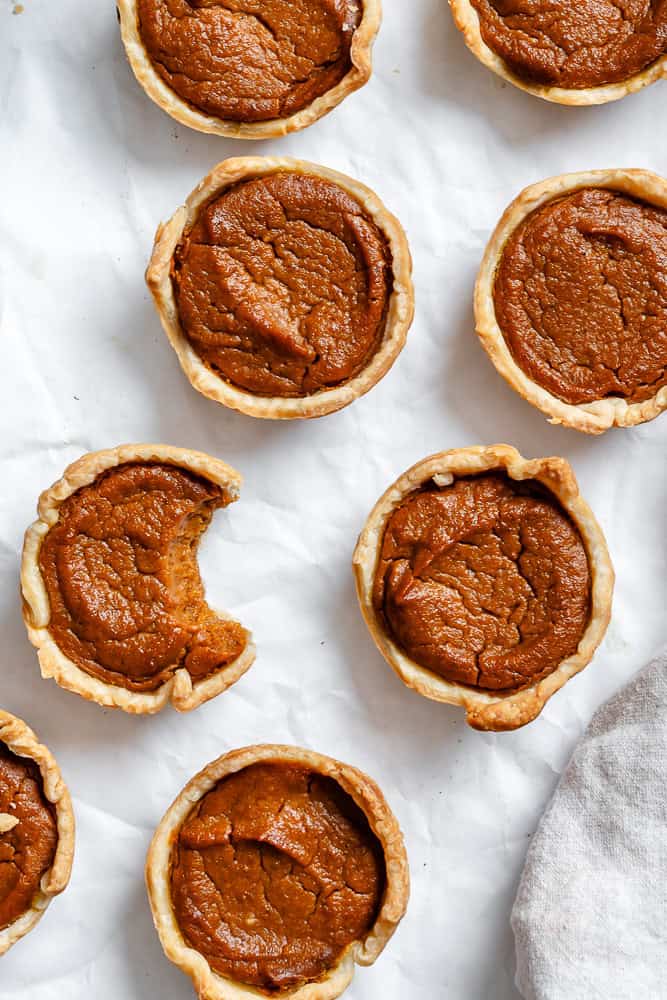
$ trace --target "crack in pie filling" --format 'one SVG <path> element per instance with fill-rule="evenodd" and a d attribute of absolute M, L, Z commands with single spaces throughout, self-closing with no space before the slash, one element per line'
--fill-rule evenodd
<path fill-rule="evenodd" d="M 299 173 L 281 172 L 237 184 L 209 203 L 178 246 L 173 261 L 172 277 L 181 324 L 188 340 L 201 359 L 224 379 L 249 392 L 270 396 L 305 396 L 350 380 L 363 369 L 377 349 L 383 332 L 391 289 L 390 254 L 386 239 L 358 202 L 330 180 Z"/>
<path fill-rule="evenodd" d="M 337 962 L 346 947 L 369 932 L 377 917 L 384 888 L 385 876 L 382 849 L 362 812 L 334 780 L 303 768 L 279 764 L 256 764 L 224 779 L 202 799 L 180 832 L 172 858 L 171 888 L 177 920 L 187 941 L 204 955 L 214 971 L 249 985 L 276 992 L 317 979 Z"/>
<path fill-rule="evenodd" d="M 655 418 L 667 405 L 667 181 L 647 171 L 622 169 L 556 176 L 527 188 L 508 206 L 488 243 L 478 276 L 475 292 L 476 330 L 495 367 L 517 392 L 548 415 L 551 420 L 590 433 L 600 433 L 612 426 L 632 426 Z"/>
<path fill-rule="evenodd" d="M 334 412 L 370 390 L 394 363 L 404 344 L 414 311 L 410 252 L 400 224 L 369 189 L 350 178 L 321 166 L 287 158 L 249 157 L 226 160 L 213 169 L 166 224 L 159 227 L 146 276 L 161 322 L 193 387 L 210 398 L 252 416 L 277 419 L 317 417 Z"/>
<path fill-rule="evenodd" d="M 582 498 L 572 470 L 564 458 L 550 457 L 527 460 L 508 445 L 470 447 L 439 453 L 417 463 L 386 490 L 369 515 L 354 552 L 353 566 L 360 607 L 376 647 L 405 684 L 427 698 L 465 707 L 469 724 L 477 729 L 499 731 L 514 729 L 535 720 L 550 697 L 569 679 L 588 665 L 606 630 L 610 618 L 614 576 L 604 536 L 590 508 Z"/>
<path fill-rule="evenodd" d="M 631 402 L 645 402 L 667 383 L 667 211 L 612 190 L 589 188 L 567 195 L 536 210 L 515 230 L 504 248 L 494 283 L 495 314 L 515 361 L 528 375 L 564 401 L 576 405 L 615 395 Z"/>
<path fill-rule="evenodd" d="M 496 690 L 515 689 L 546 676 L 577 649 L 590 615 L 590 575 L 585 548 L 577 529 L 548 491 L 535 482 L 515 483 L 502 473 L 492 472 L 477 477 L 463 478 L 441 489 L 434 482 L 411 495 L 392 514 L 387 523 L 375 578 L 374 604 L 398 643 L 413 660 L 447 679 L 477 687 Z"/>
<path fill-rule="evenodd" d="M 191 977 L 199 996 L 208 1000 L 236 1000 L 249 995 L 278 996 L 295 1000 L 333 1000 L 342 994 L 353 977 L 355 964 L 370 965 L 378 957 L 406 911 L 409 892 L 409 873 L 401 831 L 378 786 L 361 771 L 310 750 L 270 745 L 234 750 L 208 765 L 183 789 L 158 826 L 147 858 L 146 879 L 155 924 L 166 955 Z"/>
<path fill-rule="evenodd" d="M 216 613 L 207 605 L 197 563 L 197 546 L 216 509 L 226 506 L 237 495 L 224 478 L 233 470 L 206 456 L 196 456 L 195 468 L 188 467 L 189 453 L 171 450 L 172 460 L 159 460 L 160 446 L 154 459 L 149 448 L 140 448 L 135 460 L 121 461 L 133 448 L 120 449 L 119 461 L 98 470 L 97 455 L 87 456 L 93 473 L 63 498 L 57 485 L 39 504 L 47 506 L 46 524 L 38 522 L 38 545 L 25 544 L 28 583 L 33 573 L 42 588 L 48 611 L 39 615 L 39 594 L 28 586 L 27 623 L 33 629 L 39 617 L 47 635 L 30 635 L 39 647 L 56 648 L 56 659 L 104 686 L 88 686 L 89 691 L 122 692 L 120 700 L 130 711 L 155 710 L 176 684 L 174 704 L 184 697 L 188 708 L 196 690 L 204 693 L 216 677 L 219 691 L 235 678 L 238 665 L 249 665 L 250 639 L 241 625 Z M 50 496 L 59 496 L 55 518 L 50 508 Z"/>
<path fill-rule="evenodd" d="M 478 16 L 482 39 L 518 77 L 529 82 L 568 89 L 592 88 L 625 81 L 646 69 L 667 51 L 667 2 L 661 0 L 561 0 L 470 0 Z"/>
<path fill-rule="evenodd" d="M 340 83 L 352 67 L 350 52 L 353 36 L 360 23 L 363 10 L 362 0 L 137 0 L 139 32 L 154 68 L 166 84 L 186 102 L 207 115 L 236 122 L 259 122 L 293 116 Z"/>
<path fill-rule="evenodd" d="M 38 766 L 32 761 L 12 753 L 4 742 L 0 741 L 0 932 L 7 928 L 29 910 L 40 890 L 42 878 L 53 864 L 58 841 L 57 825 L 54 806 L 44 797 L 42 781 Z"/>

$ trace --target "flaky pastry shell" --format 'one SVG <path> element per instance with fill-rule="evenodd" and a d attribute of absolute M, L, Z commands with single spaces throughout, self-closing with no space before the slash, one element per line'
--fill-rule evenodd
<path fill-rule="evenodd" d="M 570 404 L 560 399 L 530 377 L 515 361 L 497 321 L 493 295 L 496 275 L 506 244 L 517 227 L 533 212 L 548 203 L 580 189 L 591 187 L 610 189 L 667 210 L 667 181 L 654 173 L 640 169 L 615 169 L 583 172 L 559 175 L 528 187 L 509 205 L 500 220 L 486 248 L 475 285 L 474 302 L 476 330 L 482 344 L 497 370 L 517 393 L 546 415 L 552 424 L 559 424 L 590 434 L 599 434 L 613 427 L 630 427 L 652 420 L 667 408 L 667 385 L 661 387 L 653 397 L 642 402 L 629 402 L 621 397 L 608 397 L 583 404 Z"/>
<path fill-rule="evenodd" d="M 532 83 L 513 72 L 506 62 L 484 42 L 481 32 L 478 13 L 469 0 L 448 0 L 456 26 L 463 35 L 467 46 L 480 62 L 498 76 L 524 91 L 549 102 L 570 106 L 586 106 L 599 105 L 618 100 L 647 86 L 667 76 L 667 54 L 663 55 L 643 70 L 620 82 L 585 88 L 568 88 Z"/>
<path fill-rule="evenodd" d="M 352 980 L 356 964 L 368 966 L 374 963 L 392 936 L 406 911 L 409 895 L 409 867 L 402 835 L 396 819 L 378 786 L 367 776 L 357 769 L 316 752 L 298 747 L 266 744 L 252 746 L 229 752 L 208 765 L 185 786 L 160 822 L 152 841 L 146 862 L 146 882 L 155 925 L 166 956 L 190 977 L 200 1000 L 248 1000 L 267 997 L 267 993 L 224 977 L 212 970 L 205 957 L 187 944 L 179 928 L 171 901 L 170 884 L 172 850 L 182 827 L 195 806 L 220 780 L 253 764 L 275 762 L 302 766 L 335 780 L 365 814 L 372 830 L 383 847 L 387 878 L 383 902 L 375 924 L 365 938 L 352 943 L 336 965 L 319 980 L 279 992 L 280 1000 L 334 1000 L 343 993 Z"/>
<path fill-rule="evenodd" d="M 377 648 L 407 686 L 429 699 L 465 707 L 468 725 L 480 730 L 502 731 L 516 729 L 534 720 L 552 695 L 590 662 L 607 629 L 611 614 L 614 574 L 604 536 L 591 510 L 581 496 L 576 479 L 568 462 L 558 457 L 525 460 L 513 446 L 501 445 L 457 449 L 436 454 L 417 463 L 391 486 L 375 505 L 358 540 L 353 559 L 353 567 L 361 610 Z M 492 693 L 447 680 L 412 660 L 391 637 L 373 604 L 373 586 L 386 523 L 396 507 L 411 493 L 433 479 L 439 487 L 450 485 L 457 477 L 474 475 L 501 468 L 514 480 L 536 479 L 554 495 L 579 530 L 587 554 L 591 578 L 591 603 L 589 623 L 574 654 L 560 663 L 556 670 L 538 682 L 514 692 Z"/>
<path fill-rule="evenodd" d="M 406 237 L 401 225 L 371 190 L 359 182 L 326 167 L 287 157 L 240 157 L 222 161 L 200 183 L 168 222 L 158 227 L 146 278 L 165 332 L 177 355 L 182 368 L 194 388 L 207 397 L 238 411 L 258 418 L 285 419 L 320 417 L 339 410 L 367 392 L 386 374 L 402 350 L 414 313 L 414 298 L 411 257 Z M 181 326 L 171 278 L 172 257 L 185 232 L 193 225 L 203 207 L 229 187 L 242 181 L 284 171 L 313 175 L 332 182 L 356 199 L 385 235 L 391 251 L 393 284 L 382 341 L 370 362 L 358 375 L 337 387 L 321 390 L 310 396 L 293 398 L 256 395 L 232 384 L 214 373 L 195 352 Z"/>
<path fill-rule="evenodd" d="M 39 742 L 34 732 L 20 719 L 0 709 L 0 741 L 5 744 L 12 753 L 35 762 L 40 770 L 44 796 L 55 807 L 58 837 L 58 843 L 52 865 L 42 877 L 39 891 L 33 900 L 30 908 L 15 921 L 0 932 L 0 956 L 36 926 L 53 898 L 64 890 L 68 885 L 72 868 L 75 846 L 75 821 L 69 793 L 55 759 L 47 748 Z"/>
<path fill-rule="evenodd" d="M 229 138 L 252 140 L 275 138 L 306 128 L 331 111 L 349 95 L 366 84 L 372 75 L 372 48 L 382 21 L 382 0 L 363 0 L 363 14 L 362 19 L 352 38 L 350 54 L 351 68 L 338 84 L 299 111 L 285 118 L 248 123 L 222 119 L 208 115 L 188 103 L 169 87 L 156 71 L 142 39 L 139 27 L 137 0 L 117 0 L 121 36 L 132 71 L 145 92 L 160 108 L 181 124 L 199 131 Z"/>
<path fill-rule="evenodd" d="M 23 616 L 30 641 L 37 648 L 42 677 L 54 679 L 62 687 L 104 707 L 119 708 L 131 714 L 152 714 L 162 710 L 170 700 L 176 710 L 183 712 L 192 710 L 230 687 L 250 668 L 255 658 L 255 649 L 249 632 L 244 650 L 236 660 L 200 681 L 193 682 L 187 670 L 181 666 L 156 691 L 146 692 L 131 691 L 88 674 L 62 652 L 49 632 L 50 610 L 49 599 L 39 565 L 39 555 L 42 542 L 50 529 L 58 521 L 60 504 L 80 489 L 90 484 L 102 473 L 116 466 L 136 462 L 160 462 L 186 469 L 220 486 L 229 502 L 238 500 L 242 480 L 241 475 L 225 463 L 202 452 L 160 444 L 128 444 L 84 455 L 68 467 L 59 481 L 41 494 L 38 503 L 38 519 L 26 530 L 21 567 L 21 585 L 23 600 Z M 216 611 L 217 616 L 224 621 L 229 615 Z"/>

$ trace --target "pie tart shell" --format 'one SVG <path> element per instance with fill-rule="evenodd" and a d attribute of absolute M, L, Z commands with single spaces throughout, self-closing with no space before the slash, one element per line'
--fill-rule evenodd
<path fill-rule="evenodd" d="M 370 189 L 352 178 L 325 167 L 289 157 L 253 157 L 229 158 L 216 166 L 199 184 L 169 221 L 159 226 L 146 276 L 162 325 L 185 373 L 194 388 L 205 396 L 242 413 L 260 418 L 285 419 L 320 417 L 339 410 L 367 392 L 386 374 L 402 350 L 414 313 L 414 293 L 411 275 L 412 263 L 406 236 L 400 224 Z M 309 396 L 293 398 L 256 395 L 232 384 L 214 373 L 196 353 L 181 326 L 171 278 L 172 257 L 185 231 L 193 225 L 203 207 L 230 187 L 240 182 L 285 171 L 320 177 L 338 186 L 356 200 L 373 220 L 386 238 L 391 252 L 393 285 L 382 340 L 371 360 L 359 374 L 337 387 L 321 390 Z"/>
<path fill-rule="evenodd" d="M 409 896 L 409 868 L 402 835 L 397 822 L 378 786 L 359 770 L 316 752 L 298 747 L 266 744 L 252 746 L 227 753 L 208 765 L 185 786 L 159 824 L 149 849 L 146 866 L 146 883 L 155 926 L 166 956 L 190 977 L 200 1000 L 247 1000 L 267 997 L 268 993 L 217 974 L 202 954 L 187 944 L 180 930 L 171 901 L 170 884 L 172 850 L 184 823 L 194 807 L 221 779 L 257 763 L 284 763 L 306 768 L 335 780 L 365 814 L 384 851 L 387 881 L 382 905 L 374 925 L 365 937 L 351 944 L 335 966 L 316 981 L 281 991 L 274 995 L 291 1000 L 333 1000 L 343 993 L 353 979 L 355 964 L 368 966 L 374 963 L 395 931 L 406 910 Z"/>
<path fill-rule="evenodd" d="M 42 877 L 39 890 L 30 908 L 4 930 L 0 930 L 0 956 L 36 926 L 53 898 L 66 888 L 70 879 L 75 847 L 75 821 L 69 792 L 62 778 L 58 765 L 49 750 L 39 742 L 33 731 L 20 719 L 0 709 L 0 739 L 15 755 L 32 760 L 40 769 L 44 797 L 55 807 L 58 837 L 58 842 L 52 865 Z"/>
<path fill-rule="evenodd" d="M 513 72 L 507 63 L 492 49 L 484 41 L 481 33 L 479 17 L 470 0 L 449 0 L 454 22 L 463 35 L 467 46 L 481 63 L 500 77 L 523 91 L 550 102 L 568 106 L 588 106 L 599 105 L 618 100 L 647 86 L 667 76 L 667 54 L 663 55 L 644 69 L 622 81 L 588 88 L 568 88 L 532 83 Z"/>
<path fill-rule="evenodd" d="M 249 632 L 244 650 L 237 659 L 204 679 L 193 683 L 188 671 L 181 667 L 154 692 L 134 692 L 88 674 L 63 653 L 49 632 L 50 604 L 39 562 L 41 544 L 51 527 L 58 522 L 60 504 L 79 489 L 92 483 L 100 474 L 119 465 L 136 462 L 159 462 L 185 469 L 220 486 L 229 502 L 238 499 L 242 480 L 241 475 L 225 463 L 202 452 L 159 444 L 129 444 L 84 455 L 68 467 L 60 480 L 41 494 L 38 503 L 38 518 L 27 530 L 24 541 L 21 569 L 21 586 L 23 601 L 23 616 L 30 641 L 37 648 L 42 677 L 53 679 L 62 687 L 104 707 L 119 708 L 131 714 L 153 714 L 164 708 L 169 701 L 180 712 L 190 711 L 224 691 L 238 680 L 255 661 L 255 649 Z M 223 612 L 215 611 L 220 619 L 230 618 Z"/>
<path fill-rule="evenodd" d="M 476 329 L 482 345 L 496 368 L 515 391 L 547 416 L 551 424 L 560 424 L 590 434 L 600 434 L 612 427 L 630 427 L 652 420 L 667 408 L 667 385 L 661 387 L 653 397 L 642 402 L 630 403 L 621 397 L 610 397 L 583 404 L 567 404 L 535 381 L 515 362 L 497 320 L 494 302 L 494 282 L 506 244 L 519 225 L 533 212 L 548 203 L 583 188 L 594 187 L 614 190 L 667 211 L 667 180 L 651 172 L 640 169 L 612 169 L 558 175 L 526 188 L 508 207 L 501 218 L 486 248 L 475 286 L 474 301 Z"/>
<path fill-rule="evenodd" d="M 137 0 L 117 0 L 121 36 L 129 63 L 137 80 L 148 96 L 164 111 L 181 124 L 202 132 L 230 138 L 253 140 L 276 138 L 308 127 L 336 107 L 350 94 L 364 86 L 372 75 L 372 48 L 382 21 L 382 0 L 363 0 L 362 20 L 353 35 L 350 50 L 351 68 L 340 82 L 301 110 L 285 118 L 246 123 L 210 116 L 183 100 L 156 72 L 140 33 L 137 6 Z"/>
<path fill-rule="evenodd" d="M 604 536 L 591 510 L 581 496 L 573 471 L 565 459 L 554 457 L 526 460 L 514 448 L 507 445 L 469 447 L 438 453 L 418 463 L 400 477 L 383 495 L 373 509 L 359 538 L 353 558 L 353 567 L 361 610 L 377 648 L 405 684 L 428 699 L 465 707 L 468 725 L 479 730 L 502 731 L 516 729 L 532 721 L 539 715 L 549 698 L 571 678 L 587 666 L 604 635 L 611 616 L 614 574 Z M 512 480 L 534 479 L 542 483 L 559 502 L 579 531 L 587 554 L 591 577 L 591 605 L 589 622 L 575 653 L 560 663 L 556 670 L 541 680 L 515 692 L 493 693 L 447 680 L 412 660 L 393 639 L 373 605 L 373 587 L 385 527 L 390 516 L 408 495 L 433 479 L 440 485 L 448 485 L 457 477 L 475 475 L 497 469 L 504 470 Z"/>

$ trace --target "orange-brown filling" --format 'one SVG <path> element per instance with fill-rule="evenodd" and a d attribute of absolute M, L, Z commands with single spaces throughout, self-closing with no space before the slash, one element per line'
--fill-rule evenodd
<path fill-rule="evenodd" d="M 201 800 L 182 827 L 172 855 L 171 891 L 176 918 L 186 939 L 222 975 L 271 993 L 319 978 L 335 965 L 350 943 L 363 938 L 374 925 L 384 892 L 385 872 L 382 849 L 362 811 L 334 780 L 298 766 L 269 763 L 253 765 L 224 779 Z"/>
<path fill-rule="evenodd" d="M 179 467 L 152 462 L 116 466 L 62 502 L 58 521 L 44 538 L 38 560 L 50 602 L 49 632 L 63 653 L 86 672 L 109 683 L 139 692 L 156 690 L 179 667 L 185 667 L 196 682 L 235 660 L 246 646 L 246 633 L 237 622 L 219 620 L 206 604 L 196 558 L 198 542 L 215 509 L 226 505 L 224 494 L 218 486 Z"/>
<path fill-rule="evenodd" d="M 55 811 L 44 795 L 40 771 L 35 763 L 12 753 L 4 743 L 0 742 L 0 930 L 5 929 L 29 910 L 40 887 L 41 879 L 51 866 L 56 853 L 58 838 Z"/>
<path fill-rule="evenodd" d="M 480 30 L 485 43 L 504 60 L 515 74 L 528 82 L 571 89 L 582 89 L 625 81 L 647 67 L 667 51 L 667 0 L 544 0 L 471 0 L 480 18 Z"/>
<path fill-rule="evenodd" d="M 383 537 L 374 586 L 374 606 L 392 636 L 411 659 L 448 680 L 484 689 L 501 690 L 522 687 L 552 673 L 563 660 L 575 652 L 589 621 L 591 580 L 586 552 L 578 530 L 552 495 L 537 482 L 515 482 L 499 471 L 460 479 L 448 487 L 427 486 L 408 496 L 389 518 Z"/>
<path fill-rule="evenodd" d="M 632 403 L 648 400 L 667 382 L 667 211 L 633 199 L 610 189 L 583 189 L 548 203 L 528 216 L 507 241 L 497 272 L 494 287 L 495 311 L 500 328 L 517 364 L 535 381 L 566 403 L 581 404 L 616 395 Z"/>
<path fill-rule="evenodd" d="M 236 122 L 256 122 L 286 118 L 296 113 L 339 84 L 352 67 L 350 52 L 353 34 L 360 22 L 363 10 L 362 0 L 138 0 L 139 28 L 143 43 L 157 73 L 181 99 L 207 115 Z"/>
<path fill-rule="evenodd" d="M 385 236 L 353 197 L 334 183 L 314 175 L 285 171 L 237 184 L 207 204 L 173 255 L 172 277 L 181 326 L 195 351 L 214 372 L 238 387 L 260 395 L 291 397 L 306 396 L 352 379 L 369 363 L 383 336 L 391 286 L 390 253 Z"/>

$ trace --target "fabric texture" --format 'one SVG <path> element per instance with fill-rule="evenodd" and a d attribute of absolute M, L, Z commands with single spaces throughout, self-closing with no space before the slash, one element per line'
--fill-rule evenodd
<path fill-rule="evenodd" d="M 531 844 L 512 915 L 517 954 L 517 986 L 527 1000 L 665 1000 L 667 994 L 667 649 L 628 685 L 598 710 L 565 771 Z"/>

